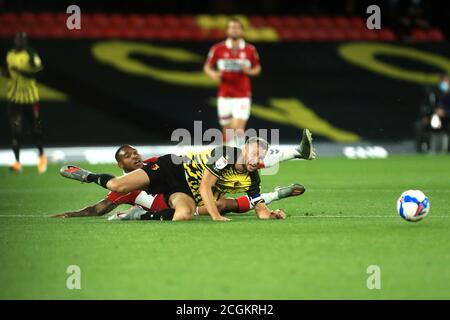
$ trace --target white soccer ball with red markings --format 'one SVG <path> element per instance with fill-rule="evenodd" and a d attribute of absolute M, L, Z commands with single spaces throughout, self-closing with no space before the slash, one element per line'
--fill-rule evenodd
<path fill-rule="evenodd" d="M 420 190 L 408 190 L 403 192 L 397 202 L 397 210 L 400 216 L 404 219 L 411 222 L 420 221 L 428 215 L 430 209 L 430 205 L 428 197 Z"/>

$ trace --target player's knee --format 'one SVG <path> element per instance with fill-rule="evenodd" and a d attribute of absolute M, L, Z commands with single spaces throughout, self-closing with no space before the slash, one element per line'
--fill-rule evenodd
<path fill-rule="evenodd" d="M 193 212 L 187 208 L 179 208 L 181 209 L 176 209 L 175 212 L 173 219 L 173 221 L 184 221 L 191 220 L 193 216 Z"/>

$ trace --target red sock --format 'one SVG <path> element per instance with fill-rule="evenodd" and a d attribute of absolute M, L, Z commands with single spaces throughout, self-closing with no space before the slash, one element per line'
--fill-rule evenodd
<path fill-rule="evenodd" d="M 244 213 L 250 210 L 251 207 L 249 199 L 247 196 L 243 196 L 236 198 L 236 199 L 238 206 L 238 212 L 240 213 Z"/>

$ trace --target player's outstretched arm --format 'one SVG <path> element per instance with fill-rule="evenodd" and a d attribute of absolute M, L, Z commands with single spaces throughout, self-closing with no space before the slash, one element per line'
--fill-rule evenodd
<path fill-rule="evenodd" d="M 68 212 L 51 216 L 51 217 L 56 218 L 63 218 L 80 217 L 84 217 L 101 216 L 110 212 L 115 209 L 117 205 L 107 199 L 104 199 L 91 206 L 89 206 L 80 210 L 71 212 Z"/>
<path fill-rule="evenodd" d="M 229 219 L 220 215 L 219 211 L 216 205 L 216 201 L 215 200 L 212 192 L 212 188 L 217 181 L 217 177 L 213 175 L 210 171 L 206 170 L 205 171 L 199 187 L 199 191 L 200 193 L 206 209 L 209 214 L 214 221 L 229 221 Z"/>

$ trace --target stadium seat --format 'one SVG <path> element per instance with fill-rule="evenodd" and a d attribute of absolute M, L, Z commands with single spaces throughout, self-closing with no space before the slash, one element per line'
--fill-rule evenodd
<path fill-rule="evenodd" d="M 334 25 L 339 28 L 347 28 L 351 26 L 349 19 L 343 16 L 336 16 L 338 17 L 334 17 Z"/>
<path fill-rule="evenodd" d="M 312 39 L 312 35 L 310 31 L 307 29 L 302 29 L 302 28 L 294 31 L 294 36 L 293 40 L 302 41 L 309 41 Z"/>
<path fill-rule="evenodd" d="M 29 12 L 24 12 L 19 15 L 19 19 L 21 23 L 28 25 L 34 24 L 36 22 L 36 18 L 34 14 L 35 13 Z"/>
<path fill-rule="evenodd" d="M 361 40 L 363 37 L 361 29 L 356 28 L 352 28 L 344 31 L 345 32 L 345 36 L 347 40 Z"/>
<path fill-rule="evenodd" d="M 431 41 L 438 42 L 446 40 L 443 34 L 440 29 L 434 28 L 435 29 L 430 29 L 428 32 L 428 39 Z"/>
<path fill-rule="evenodd" d="M 144 26 L 145 24 L 145 19 L 143 15 L 135 14 L 128 14 L 130 15 L 125 15 L 126 23 L 128 26 L 136 28 L 140 28 Z"/>
<path fill-rule="evenodd" d="M 395 41 L 396 39 L 396 37 L 392 30 L 391 30 L 387 28 L 384 28 L 378 31 L 378 39 L 381 41 Z"/>
<path fill-rule="evenodd" d="M 318 27 L 325 28 L 330 28 L 334 26 L 334 21 L 332 18 L 324 16 L 319 16 L 321 17 L 316 18 L 316 23 Z"/>
<path fill-rule="evenodd" d="M 123 27 L 128 26 L 128 21 L 123 14 L 111 14 L 109 17 L 109 24 L 114 25 L 112 26 Z"/>
<path fill-rule="evenodd" d="M 315 19 L 310 16 L 301 16 L 299 20 L 301 28 L 302 27 L 308 27 L 313 28 L 317 26 L 316 21 Z"/>
<path fill-rule="evenodd" d="M 102 36 L 109 39 L 113 38 L 113 39 L 122 37 L 121 36 L 121 32 L 119 28 L 107 27 L 109 28 L 106 28 L 102 29 Z"/>
<path fill-rule="evenodd" d="M 251 16 L 250 15 L 249 20 L 252 26 L 257 28 L 266 26 L 266 22 L 264 18 L 260 16 Z"/>
<path fill-rule="evenodd" d="M 363 28 L 367 27 L 366 26 L 364 19 L 361 17 L 353 17 L 351 18 L 350 19 L 350 23 L 352 27 Z"/>
<path fill-rule="evenodd" d="M 293 28 L 297 28 L 301 26 L 301 22 L 299 17 L 295 16 L 286 16 L 284 19 L 284 24 L 286 27 Z"/>
<path fill-rule="evenodd" d="M 269 16 L 265 19 L 266 23 L 266 26 L 275 27 L 282 27 L 284 24 L 284 22 L 282 18 L 278 16 Z"/>
<path fill-rule="evenodd" d="M 412 29 L 411 35 L 412 39 L 417 42 L 421 42 L 426 41 L 428 40 L 428 36 L 425 30 L 421 29 L 414 29 L 413 31 Z"/>
<path fill-rule="evenodd" d="M 176 28 L 180 26 L 181 26 L 181 22 L 179 18 L 175 15 L 165 15 L 163 16 L 162 17 L 162 23 L 165 27 L 172 28 Z"/>
<path fill-rule="evenodd" d="M 10 25 L 18 23 L 19 19 L 17 15 L 15 13 L 9 12 L 8 13 L 4 13 L 0 15 L 0 21 L 2 24 L 3 25 Z"/>
<path fill-rule="evenodd" d="M 159 16 L 155 15 L 146 15 L 145 18 L 145 22 L 148 27 L 154 27 L 161 26 L 162 24 L 162 20 Z"/>
<path fill-rule="evenodd" d="M 277 29 L 277 32 L 280 38 L 281 39 L 287 41 L 297 40 L 296 37 L 296 33 L 294 29 L 292 28 L 280 28 L 282 29 Z"/>
<path fill-rule="evenodd" d="M 105 27 L 109 25 L 110 23 L 110 21 L 108 15 L 99 13 L 95 13 L 97 14 L 92 14 L 90 17 L 92 22 L 96 24 L 97 26 L 101 27 Z M 83 25 L 83 19 L 86 17 L 82 16 L 81 19 Z"/>
<path fill-rule="evenodd" d="M 342 29 L 336 28 L 337 29 L 332 29 L 328 30 L 328 36 L 329 40 L 334 41 L 341 41 L 346 40 L 346 35 L 344 31 Z"/>
<path fill-rule="evenodd" d="M 330 39 L 329 33 L 327 28 L 314 28 L 310 30 L 311 36 L 311 40 L 316 41 L 326 41 Z"/>
<path fill-rule="evenodd" d="M 47 12 L 44 12 L 36 14 L 36 19 L 38 24 L 41 25 L 52 25 L 56 23 L 55 19 L 55 15 L 51 13 Z"/>
<path fill-rule="evenodd" d="M 363 29 L 361 32 L 361 39 L 363 40 L 374 41 L 378 39 L 379 30 L 377 30 Z"/>

